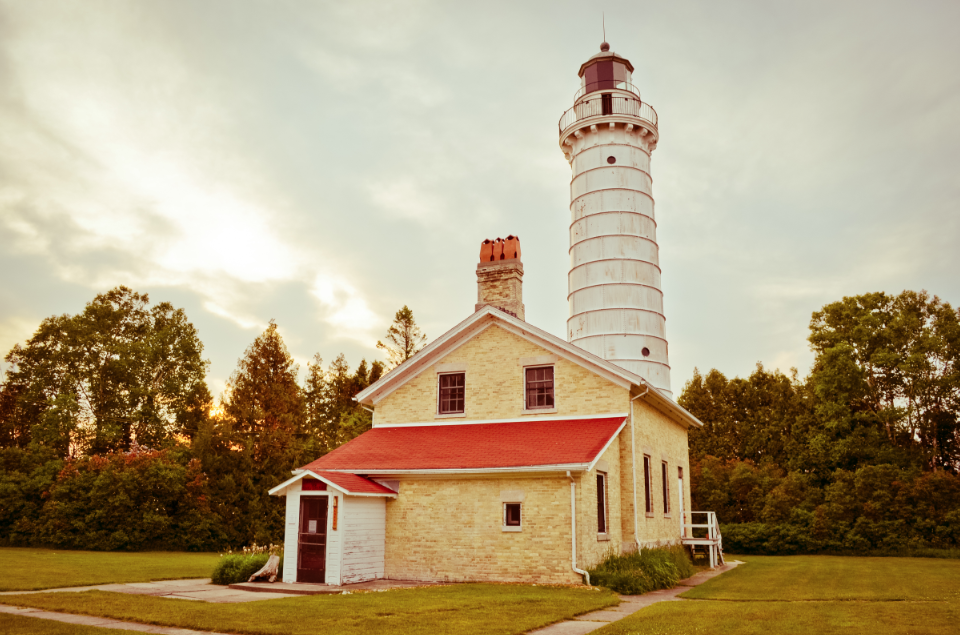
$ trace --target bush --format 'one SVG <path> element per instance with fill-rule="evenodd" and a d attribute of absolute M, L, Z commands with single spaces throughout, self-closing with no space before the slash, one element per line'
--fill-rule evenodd
<path fill-rule="evenodd" d="M 211 576 L 212 584 L 225 585 L 248 581 L 252 575 L 265 566 L 271 555 L 277 555 L 281 558 L 278 567 L 278 573 L 282 574 L 283 566 L 283 550 L 277 545 L 259 545 L 255 544 L 249 547 L 244 547 L 241 553 L 230 552 L 222 554 Z"/>
<path fill-rule="evenodd" d="M 695 570 L 684 548 L 679 545 L 667 548 L 645 549 L 639 552 L 621 554 L 609 553 L 598 565 L 588 570 L 592 585 L 606 587 L 618 593 L 628 595 L 637 595 L 660 589 L 671 588 L 681 580 L 694 574 Z"/>

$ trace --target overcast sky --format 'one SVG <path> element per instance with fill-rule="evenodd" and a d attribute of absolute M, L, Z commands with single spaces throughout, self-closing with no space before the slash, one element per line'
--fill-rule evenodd
<path fill-rule="evenodd" d="M 481 240 L 516 233 L 522 242 L 527 320 L 563 338 L 565 332 L 570 170 L 558 146 L 557 122 L 578 87 L 577 69 L 602 42 L 601 11 L 606 11 L 607 41 L 635 65 L 634 82 L 660 115 L 660 141 L 652 162 L 673 388 L 677 395 L 696 367 L 748 375 L 756 363 L 806 374 L 813 359 L 805 340 L 811 312 L 845 295 L 922 288 L 960 305 L 960 35 L 960 2 L 944 2 L 466 2 L 0 1 L 0 350 L 27 339 L 46 315 L 79 312 L 95 295 L 121 283 L 184 308 L 205 342 L 212 391 L 219 394 L 242 353 L 272 317 L 301 365 L 319 351 L 326 363 L 343 351 L 351 365 L 380 356 L 375 348 L 396 310 L 407 303 L 431 340 L 470 314 L 476 299 L 475 266 Z"/>

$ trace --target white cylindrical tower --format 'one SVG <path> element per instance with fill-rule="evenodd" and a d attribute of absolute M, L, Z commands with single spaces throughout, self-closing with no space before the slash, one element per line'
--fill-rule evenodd
<path fill-rule="evenodd" d="M 600 53 L 590 58 L 579 70 L 581 85 L 571 109 L 559 120 L 560 146 L 572 168 L 571 204 L 568 341 L 647 379 L 652 385 L 670 394 L 670 375 L 649 159 L 658 142 L 657 114 L 652 107 L 641 101 L 639 92 L 632 84 L 633 65 L 603 42 Z"/>

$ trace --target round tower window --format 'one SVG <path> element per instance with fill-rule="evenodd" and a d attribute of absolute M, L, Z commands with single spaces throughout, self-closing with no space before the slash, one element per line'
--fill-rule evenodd
<path fill-rule="evenodd" d="M 650 352 L 649 348 L 645 347 L 643 347 L 642 351 L 641 351 L 643 356 L 647 358 L 650 354 Z"/>
<path fill-rule="evenodd" d="M 608 164 L 612 164 L 616 163 L 616 159 L 614 156 L 610 156 L 607 158 L 607 162 Z"/>

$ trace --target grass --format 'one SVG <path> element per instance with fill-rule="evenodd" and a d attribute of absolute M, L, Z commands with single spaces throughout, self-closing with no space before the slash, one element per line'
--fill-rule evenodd
<path fill-rule="evenodd" d="M 941 602 L 704 602 L 667 602 L 654 605 L 622 620 L 609 624 L 592 635 L 770 635 L 824 635 L 833 634 L 856 635 L 944 635 L 956 633 L 960 610 L 957 604 Z"/>
<path fill-rule="evenodd" d="M 144 582 L 166 579 L 207 578 L 217 563 L 219 555 L 173 552 L 138 552 L 134 553 L 94 552 L 21 548 L 0 548 L 0 560 L 3 564 L 3 574 L 0 578 L 0 591 L 20 591 L 116 583 Z"/>
<path fill-rule="evenodd" d="M 16 615 L 12 615 L 0 613 L 0 633 L 23 635 L 118 635 L 118 630 L 91 626 L 70 624 L 43 619 Z"/>
<path fill-rule="evenodd" d="M 597 635 L 687 635 L 691 634 L 744 635 L 775 633 L 785 635 L 829 634 L 870 635 L 881 633 L 896 635 L 937 635 L 955 633 L 960 622 L 960 563 L 916 558 L 870 558 L 823 556 L 748 556 L 738 558 L 748 563 L 683 593 L 680 597 L 702 601 L 660 603 L 596 631 Z"/>
<path fill-rule="evenodd" d="M 727 559 L 739 559 L 747 563 L 683 594 L 683 598 L 744 601 L 853 600 L 871 601 L 924 600 L 960 600 L 960 561 L 936 559 L 913 558 L 820 556 L 740 556 Z"/>
<path fill-rule="evenodd" d="M 610 591 L 579 588 L 511 585 L 460 584 L 447 586 L 347 595 L 298 597 L 239 604 L 217 604 L 97 591 L 0 596 L 0 603 L 39 608 L 47 610 L 99 616 L 157 625 L 255 635 L 312 635 L 323 632 L 351 635 L 374 633 L 385 635 L 429 635 L 478 633 L 506 635 L 518 634 L 587 612 L 619 604 L 617 596 Z"/>

